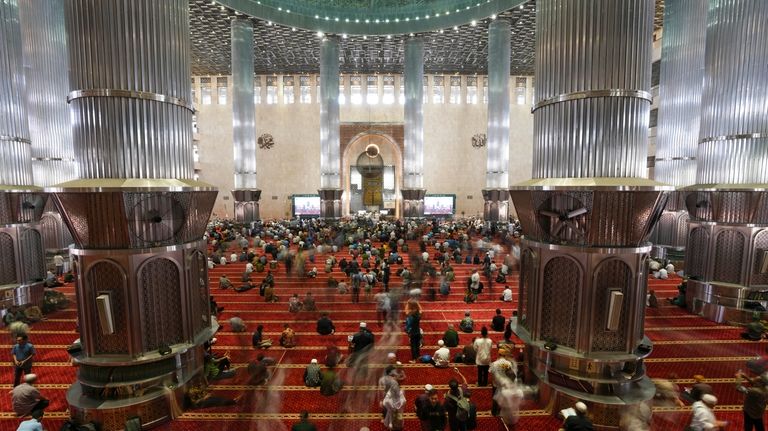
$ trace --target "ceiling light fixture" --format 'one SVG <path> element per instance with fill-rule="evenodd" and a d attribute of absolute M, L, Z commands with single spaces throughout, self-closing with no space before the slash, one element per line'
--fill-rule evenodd
<path fill-rule="evenodd" d="M 294 27 L 292 27 L 291 30 L 295 32 L 297 29 Z"/>
<path fill-rule="evenodd" d="M 392 38 L 392 36 L 391 35 L 387 35 L 387 37 L 386 37 L 388 40 Z"/>
<path fill-rule="evenodd" d="M 321 31 L 318 31 L 317 34 L 318 37 L 322 38 L 324 35 L 325 34 Z"/>
<path fill-rule="evenodd" d="M 399 18 L 395 18 L 395 22 L 398 23 L 399 23 Z"/>
<path fill-rule="evenodd" d="M 348 37 L 348 36 L 345 32 L 343 35 L 342 33 L 342 38 L 345 39 L 349 38 Z"/>
<path fill-rule="evenodd" d="M 498 17 L 496 16 L 498 15 L 494 14 L 492 16 L 491 14 L 491 19 L 494 20 Z"/>
<path fill-rule="evenodd" d="M 339 22 L 339 18 L 337 17 L 335 17 L 334 20 L 335 22 Z"/>
<path fill-rule="evenodd" d="M 365 40 L 367 40 L 367 35 L 364 35 L 363 38 Z"/>
<path fill-rule="evenodd" d="M 360 20 L 359 19 L 355 19 L 355 23 L 359 23 Z"/>
<path fill-rule="evenodd" d="M 314 17 L 315 19 L 319 19 L 319 15 L 315 15 Z"/>
<path fill-rule="evenodd" d="M 476 20 L 472 20 L 470 23 L 470 25 L 474 27 L 475 26 L 477 25 L 477 21 Z"/>

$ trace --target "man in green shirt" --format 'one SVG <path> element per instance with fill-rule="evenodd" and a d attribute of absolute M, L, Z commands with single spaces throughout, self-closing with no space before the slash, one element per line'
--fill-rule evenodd
<path fill-rule="evenodd" d="M 302 411 L 300 415 L 300 421 L 292 426 L 291 431 L 316 431 L 317 429 L 315 425 L 309 421 L 309 413 L 306 411 Z"/>
<path fill-rule="evenodd" d="M 447 348 L 448 347 L 457 347 L 459 343 L 459 337 L 458 333 L 454 328 L 454 324 L 448 324 L 448 329 L 444 333 L 443 338 L 442 338 Z"/>

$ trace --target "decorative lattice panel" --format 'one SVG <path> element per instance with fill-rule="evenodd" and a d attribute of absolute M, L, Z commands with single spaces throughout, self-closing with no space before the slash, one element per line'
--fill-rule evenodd
<path fill-rule="evenodd" d="M 709 233 L 705 228 L 696 228 L 691 231 L 686 250 L 686 272 L 689 277 L 696 277 L 700 279 L 704 278 L 706 274 L 706 263 L 708 259 Z"/>
<path fill-rule="evenodd" d="M 581 271 L 577 263 L 570 258 L 562 257 L 555 257 L 547 263 L 544 270 L 542 300 L 541 331 L 540 336 L 542 340 L 552 341 L 563 346 L 574 348 L 576 343 L 576 338 L 579 294 L 582 280 Z"/>
<path fill-rule="evenodd" d="M 592 346 L 592 351 L 599 351 L 618 352 L 627 350 L 627 331 L 630 307 L 628 290 L 632 283 L 632 272 L 630 267 L 623 261 L 616 259 L 611 259 L 601 264 L 595 273 L 594 289 L 596 297 L 593 315 Z M 624 299 L 620 310 L 621 316 L 617 331 L 606 331 L 609 308 L 610 295 L 612 291 L 618 291 L 624 293 Z"/>
<path fill-rule="evenodd" d="M 0 285 L 18 283 L 16 271 L 16 258 L 14 250 L 14 243 L 13 238 L 8 234 L 0 231 Z"/>
<path fill-rule="evenodd" d="M 685 243 L 688 226 L 689 216 L 687 212 L 683 212 L 678 218 L 677 224 L 677 228 L 675 244 L 679 244 L 684 245 Z"/>
<path fill-rule="evenodd" d="M 673 233 L 674 234 L 675 213 L 665 212 L 661 217 L 655 228 L 656 244 L 665 245 L 670 245 L 674 243 Z"/>
<path fill-rule="evenodd" d="M 207 268 L 205 255 L 198 251 L 194 251 L 190 257 L 189 278 L 190 285 L 189 287 L 193 300 L 193 330 L 197 332 L 209 326 L 210 322 L 210 309 L 209 292 L 207 278 Z"/>
<path fill-rule="evenodd" d="M 103 294 L 109 294 L 114 326 L 114 333 L 105 335 L 99 319 L 94 319 L 98 329 L 94 335 L 96 354 L 127 354 L 129 350 L 129 337 L 127 319 L 126 278 L 123 271 L 117 264 L 106 261 L 96 262 L 89 270 L 86 277 L 87 283 L 87 300 L 90 304 L 90 309 L 95 312 L 97 308 L 97 296 Z"/>
<path fill-rule="evenodd" d="M 717 281 L 731 283 L 739 283 L 741 276 L 744 251 L 745 239 L 744 235 L 737 231 L 731 230 L 726 230 L 721 232 L 717 235 L 715 249 L 715 261 L 713 277 L 713 281 Z"/>
<path fill-rule="evenodd" d="M 40 227 L 42 234 L 43 242 L 45 249 L 56 249 L 60 247 L 59 243 L 61 238 L 61 228 L 59 219 L 53 214 L 45 214 L 40 221 Z"/>
<path fill-rule="evenodd" d="M 163 344 L 170 345 L 181 342 L 183 338 L 183 318 L 180 289 L 180 278 L 178 268 L 173 261 L 163 258 L 156 258 L 146 263 L 140 270 L 139 278 L 141 285 L 142 311 L 142 335 L 143 347 L 146 352 L 158 349 Z"/>
<path fill-rule="evenodd" d="M 519 324 L 530 331 L 528 310 L 533 310 L 531 302 L 534 294 L 535 280 L 535 274 L 537 270 L 534 253 L 529 248 L 522 252 L 521 261 L 520 285 L 518 303 Z"/>
<path fill-rule="evenodd" d="M 45 275 L 45 265 L 42 244 L 42 239 L 40 233 L 33 229 L 27 229 L 20 234 L 20 243 L 22 251 L 22 257 L 25 279 L 27 282 L 42 281 Z"/>
<path fill-rule="evenodd" d="M 763 253 L 768 251 L 768 230 L 762 230 L 755 236 L 753 248 L 754 252 L 752 271 L 751 286 L 763 286 L 768 285 L 768 273 L 761 273 L 763 261 Z"/>

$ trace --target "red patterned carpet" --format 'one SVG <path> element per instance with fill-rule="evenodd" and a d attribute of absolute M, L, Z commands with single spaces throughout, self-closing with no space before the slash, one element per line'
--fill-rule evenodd
<path fill-rule="evenodd" d="M 237 406 L 191 411 L 160 429 L 167 430 L 250 430 L 269 431 L 289 430 L 301 410 L 308 410 L 320 430 L 356 431 L 364 425 L 374 431 L 383 429 L 378 410 L 373 399 L 378 371 L 363 382 L 348 383 L 340 393 L 331 397 L 321 396 L 318 390 L 304 387 L 302 379 L 304 366 L 313 358 L 321 359 L 326 345 L 333 343 L 346 352 L 347 336 L 355 332 L 359 321 L 366 321 L 380 342 L 383 327 L 377 323 L 373 301 L 351 304 L 350 297 L 327 292 L 322 271 L 317 279 L 307 280 L 287 276 L 281 267 L 276 273 L 276 293 L 281 297 L 277 304 L 265 303 L 257 289 L 244 293 L 218 290 L 219 275 L 227 273 L 233 281 L 239 280 L 244 264 L 233 264 L 210 271 L 211 291 L 224 311 L 219 318 L 222 325 L 215 351 L 220 354 L 229 351 L 235 366 L 244 366 L 258 355 L 250 346 L 250 333 L 259 323 L 264 325 L 265 336 L 277 342 L 283 323 L 288 322 L 298 333 L 298 347 L 291 349 L 273 347 L 266 352 L 279 361 L 268 386 L 247 386 L 244 369 L 234 379 L 217 382 L 212 387 L 215 395 L 227 397 L 244 396 Z M 665 298 L 674 296 L 679 279 L 649 281 L 663 305 L 646 313 L 646 333 L 654 342 L 654 352 L 646 362 L 648 374 L 655 378 L 671 378 L 682 387 L 690 385 L 694 374 L 704 374 L 721 401 L 716 411 L 718 418 L 732 421 L 731 429 L 741 429 L 741 396 L 734 388 L 733 375 L 749 359 L 766 352 L 766 343 L 745 342 L 739 338 L 740 329 L 711 323 L 668 304 Z M 76 369 L 69 364 L 65 348 L 78 337 L 76 330 L 76 311 L 71 308 L 49 315 L 47 320 L 34 325 L 29 338 L 38 350 L 34 372 L 40 376 L 39 388 L 52 402 L 43 421 L 47 430 L 57 430 L 66 416 L 65 391 L 75 378 Z M 505 316 L 511 315 L 512 307 L 497 300 L 503 288 L 495 283 L 491 293 L 484 292 L 477 303 L 467 305 L 462 300 L 463 287 L 473 265 L 454 265 L 458 277 L 452 284 L 452 293 L 433 302 L 422 300 L 424 311 L 422 324 L 425 334 L 423 353 L 432 353 L 448 322 L 458 324 L 465 310 L 471 310 L 477 326 L 488 325 L 496 307 L 502 308 Z M 410 364 L 406 337 L 400 334 L 392 348 L 377 345 L 377 353 L 382 356 L 393 350 L 405 365 L 406 431 L 419 429 L 413 411 L 413 400 L 428 382 L 444 393 L 449 379 L 457 375 L 449 369 L 436 369 L 428 365 Z M 287 298 L 294 293 L 304 294 L 313 291 L 320 311 L 329 311 L 337 328 L 336 335 L 321 337 L 315 334 L 314 326 L 320 312 L 287 313 Z M 489 416 L 491 388 L 476 388 L 476 367 L 458 366 L 459 370 L 467 378 L 479 411 L 479 431 L 505 430 L 499 419 Z M 559 420 L 529 403 L 524 405 L 516 430 L 554 430 L 561 424 Z M 11 390 L 12 373 L 9 365 L 0 371 L 0 391 L 0 430 L 15 430 L 20 420 L 13 415 L 7 391 Z M 682 430 L 690 414 L 687 408 L 655 409 L 653 430 Z M 238 315 L 245 320 L 250 332 L 242 334 L 229 333 L 228 318 Z M 474 334 L 461 334 L 460 343 L 469 343 Z M 342 379 L 351 380 L 351 370 L 341 368 Z M 516 293 L 518 279 L 515 274 L 508 283 Z M 69 295 L 74 295 L 72 285 L 60 289 Z M 317 267 L 322 269 L 323 256 L 317 256 Z M 257 284 L 266 273 L 254 273 Z M 502 334 L 492 333 L 491 338 L 498 342 Z M 393 272 L 392 285 L 401 281 Z M 343 278 L 336 268 L 335 279 Z"/>

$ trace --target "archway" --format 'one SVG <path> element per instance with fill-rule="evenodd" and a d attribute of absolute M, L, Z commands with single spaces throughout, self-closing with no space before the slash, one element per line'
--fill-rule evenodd
<path fill-rule="evenodd" d="M 359 210 L 371 210 L 380 209 L 393 210 L 396 217 L 400 218 L 400 189 L 402 185 L 402 151 L 392 137 L 386 134 L 374 131 L 367 131 L 354 136 L 346 146 L 342 155 L 342 169 L 344 185 L 343 211 L 344 215 L 354 214 Z"/>

